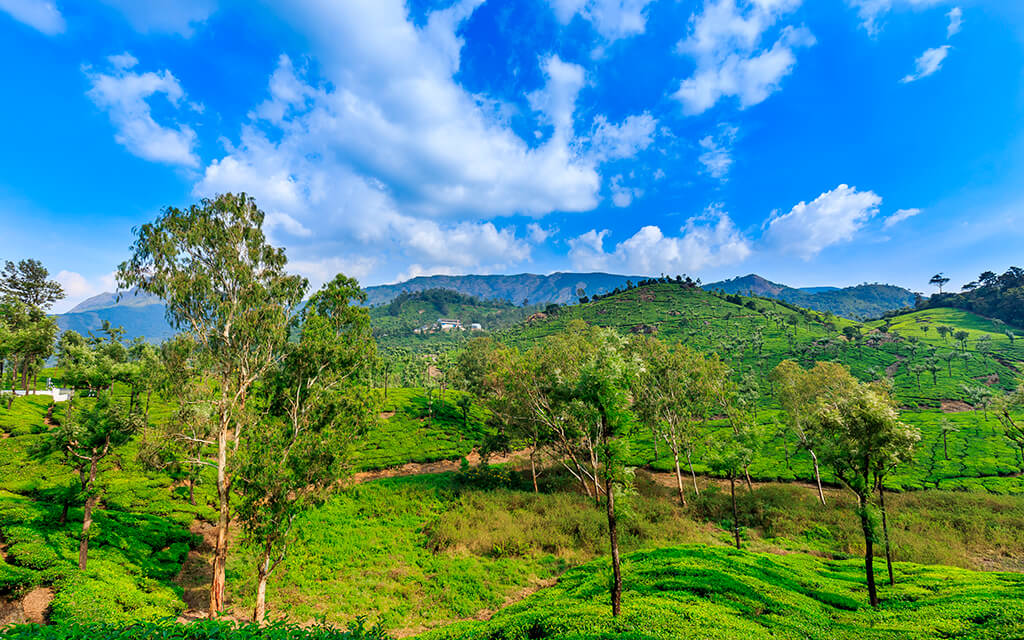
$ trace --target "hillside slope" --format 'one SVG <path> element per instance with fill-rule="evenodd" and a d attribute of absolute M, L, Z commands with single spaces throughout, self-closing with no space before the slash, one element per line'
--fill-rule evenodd
<path fill-rule="evenodd" d="M 834 640 L 963 638 L 971 640 L 1024 638 L 1024 576 L 1019 574 L 987 573 L 903 563 L 896 563 L 897 587 L 881 589 L 882 606 L 876 611 L 867 606 L 862 564 L 859 560 L 827 561 L 801 554 L 782 556 L 696 546 L 634 553 L 623 557 L 623 615 L 612 619 L 608 602 L 609 562 L 599 560 L 563 574 L 558 584 L 502 611 L 486 622 L 461 623 L 420 636 L 420 640 L 463 640 L 489 638 L 507 640 L 629 638 L 635 640 L 829 639 Z"/>

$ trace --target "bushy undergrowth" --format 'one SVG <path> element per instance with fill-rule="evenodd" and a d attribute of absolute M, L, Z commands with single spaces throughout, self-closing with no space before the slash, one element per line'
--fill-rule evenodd
<path fill-rule="evenodd" d="M 205 621 L 183 624 L 167 619 L 123 625 L 107 623 L 89 624 L 73 623 L 57 626 L 22 625 L 0 630 L 0 639 L 5 640 L 270 640 L 388 640 L 389 636 L 378 626 L 368 626 L 361 620 L 346 630 L 337 629 L 324 625 L 308 627 L 285 623 L 276 623 L 263 627 L 253 624 L 240 624 L 224 621 Z"/>
<path fill-rule="evenodd" d="M 880 610 L 867 606 L 862 564 L 856 560 L 826 561 L 800 554 L 784 556 L 696 546 L 638 552 L 623 558 L 624 591 L 622 616 L 613 619 L 608 600 L 609 562 L 600 560 L 566 572 L 558 584 L 502 611 L 486 622 L 460 623 L 425 634 L 421 640 L 494 640 L 627 638 L 637 640 L 797 639 L 804 638 L 838 640 L 959 638 L 977 640 L 1005 640 L 1024 637 L 1024 575 L 1001 573 L 979 573 L 950 568 L 901 563 L 896 565 L 897 587 L 882 589 Z"/>

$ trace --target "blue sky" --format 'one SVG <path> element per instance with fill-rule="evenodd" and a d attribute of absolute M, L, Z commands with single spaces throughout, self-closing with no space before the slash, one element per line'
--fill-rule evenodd
<path fill-rule="evenodd" d="M 684 273 L 710 280 L 753 272 L 797 287 L 883 281 L 926 291 L 928 277 L 942 270 L 958 284 L 1024 260 L 1024 3 L 997 0 L 301 0 L 253 3 L 224 0 L 0 0 L 0 55 L 6 94 L 0 105 L 0 258 L 40 257 L 71 294 L 63 308 L 112 286 L 112 271 L 127 254 L 133 226 L 153 219 L 164 205 L 182 206 L 222 191 L 245 191 L 257 197 L 273 241 L 286 247 L 294 269 L 318 284 L 340 270 L 372 285 L 430 273 L 497 273 L 601 270 L 641 274 Z"/>

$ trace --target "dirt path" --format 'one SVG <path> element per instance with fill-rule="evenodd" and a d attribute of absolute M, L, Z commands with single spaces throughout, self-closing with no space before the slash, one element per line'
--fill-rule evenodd
<path fill-rule="evenodd" d="M 196 520 L 189 529 L 194 534 L 200 536 L 202 540 L 199 546 L 190 550 L 174 583 L 183 588 L 183 599 L 186 604 L 186 609 L 178 620 L 183 623 L 207 617 L 209 600 L 209 586 L 212 579 L 212 558 L 216 543 L 216 526 L 204 520 Z"/>
<path fill-rule="evenodd" d="M 461 464 L 461 458 L 454 460 L 443 460 L 421 463 L 407 463 L 398 467 L 360 472 L 353 475 L 349 480 L 349 484 L 358 484 L 378 479 L 453 472 L 459 471 Z M 492 454 L 489 458 L 490 464 L 503 464 L 528 459 L 531 449 L 528 448 L 501 454 Z M 471 466 L 478 465 L 482 459 L 479 453 L 475 450 L 465 457 Z"/>

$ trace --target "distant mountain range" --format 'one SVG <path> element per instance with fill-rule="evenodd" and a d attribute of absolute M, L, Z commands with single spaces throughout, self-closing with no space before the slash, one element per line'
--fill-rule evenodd
<path fill-rule="evenodd" d="M 518 305 L 551 303 L 568 304 L 577 301 L 577 289 L 583 288 L 586 295 L 609 293 L 616 288 L 625 288 L 627 281 L 637 282 L 646 276 L 630 276 L 602 273 L 573 273 L 557 272 L 549 275 L 526 274 L 506 275 L 476 275 L 454 276 L 441 275 L 417 277 L 401 283 L 366 287 L 369 306 L 388 303 L 402 292 L 414 292 L 432 289 L 450 289 L 482 299 L 501 299 Z"/>
<path fill-rule="evenodd" d="M 421 276 L 401 283 L 366 287 L 368 304 L 373 307 L 389 303 L 403 292 L 411 293 L 433 289 L 449 289 L 484 300 L 500 299 L 517 304 L 570 304 L 577 301 L 577 289 L 584 289 L 585 295 L 604 294 L 626 286 L 627 281 L 637 282 L 647 277 L 599 273 L 574 273 L 559 272 L 548 275 L 527 274 L 507 275 Z M 794 288 L 752 274 L 703 285 L 707 290 L 775 298 L 796 305 L 854 319 L 875 318 L 886 312 L 914 305 L 915 294 L 905 288 L 880 284 L 866 284 L 843 288 L 831 287 Z M 163 304 L 159 298 L 140 292 L 132 291 L 120 294 L 104 293 L 85 300 L 70 311 L 56 316 L 60 330 L 74 330 L 84 335 L 101 329 L 104 320 L 125 328 L 127 338 L 142 337 L 154 342 L 160 342 L 175 333 L 165 320 Z"/>
<path fill-rule="evenodd" d="M 753 295 L 778 299 L 791 304 L 856 320 L 877 318 L 889 311 L 915 306 L 915 293 L 904 288 L 885 284 L 863 284 L 845 288 L 823 287 L 794 288 L 773 282 L 754 274 L 703 285 L 705 289 L 733 294 Z"/>

